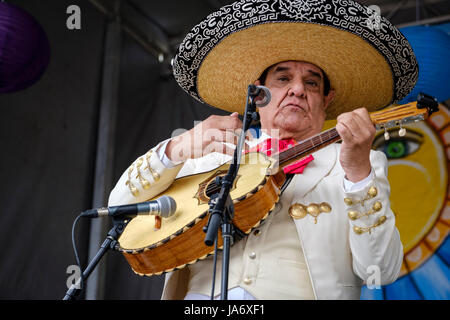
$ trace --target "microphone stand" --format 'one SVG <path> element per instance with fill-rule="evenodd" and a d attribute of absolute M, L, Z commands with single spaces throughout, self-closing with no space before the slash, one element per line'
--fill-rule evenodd
<path fill-rule="evenodd" d="M 109 249 L 114 249 L 117 243 L 117 240 L 123 231 L 127 223 L 123 220 L 118 218 L 113 218 L 113 226 L 108 233 L 106 238 L 95 256 L 83 272 L 81 276 L 83 280 L 86 280 L 95 268 L 101 259 Z M 76 283 L 71 285 L 71 286 L 64 296 L 63 300 L 75 300 L 78 295 L 80 294 L 83 289 L 81 288 L 81 277 Z"/>
<path fill-rule="evenodd" d="M 221 282 L 221 300 L 227 300 L 228 294 L 228 278 L 230 245 L 233 239 L 234 230 L 233 229 L 232 219 L 234 218 L 234 207 L 233 202 L 230 196 L 230 191 L 238 172 L 246 133 L 253 121 L 259 120 L 259 115 L 256 111 L 256 106 L 255 99 L 259 93 L 259 89 L 254 85 L 248 85 L 247 98 L 243 122 L 243 126 L 236 149 L 235 148 L 234 156 L 227 173 L 224 177 L 217 177 L 215 181 L 216 185 L 221 188 L 219 192 L 211 196 L 209 201 L 210 209 L 209 208 L 210 215 L 207 224 L 203 230 L 206 234 L 204 242 L 208 246 L 212 246 L 218 235 L 219 226 L 222 225 L 223 251 Z"/>

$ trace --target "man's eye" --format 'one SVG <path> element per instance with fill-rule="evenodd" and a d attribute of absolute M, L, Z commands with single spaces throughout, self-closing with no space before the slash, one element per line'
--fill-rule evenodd
<path fill-rule="evenodd" d="M 373 149 L 378 150 L 384 152 L 388 159 L 396 159 L 403 158 L 417 151 L 420 147 L 423 141 L 423 137 L 421 134 L 411 130 L 412 129 L 407 130 L 407 135 L 401 138 L 398 134 L 398 130 L 389 130 L 391 138 L 386 141 L 383 134 L 378 135 L 374 140 Z"/>
<path fill-rule="evenodd" d="M 318 85 L 317 82 L 313 81 L 307 81 L 306 84 L 312 86 L 317 86 Z"/>
<path fill-rule="evenodd" d="M 280 81 L 286 81 L 290 80 L 286 77 L 281 77 L 277 79 Z"/>

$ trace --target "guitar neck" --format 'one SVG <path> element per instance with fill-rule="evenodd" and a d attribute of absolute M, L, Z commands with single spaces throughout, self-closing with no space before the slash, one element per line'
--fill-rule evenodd
<path fill-rule="evenodd" d="M 342 140 L 335 128 L 332 128 L 310 138 L 300 142 L 296 145 L 288 149 L 278 153 L 278 160 L 279 164 L 283 167 L 288 165 L 296 161 L 329 145 L 332 143 Z"/>
<path fill-rule="evenodd" d="M 431 110 L 424 107 L 418 107 L 417 102 L 412 102 L 407 104 L 393 107 L 383 110 L 371 113 L 370 116 L 372 123 L 377 130 L 385 130 L 400 126 L 400 127 L 404 124 L 420 121 L 426 119 L 437 107 Z M 342 140 L 335 128 L 332 128 L 305 140 L 302 141 L 293 147 L 278 153 L 278 162 L 281 167 L 284 167 L 296 161 L 333 143 Z"/>

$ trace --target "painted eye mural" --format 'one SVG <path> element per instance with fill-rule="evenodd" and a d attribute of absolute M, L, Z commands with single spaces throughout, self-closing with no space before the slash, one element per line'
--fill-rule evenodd
<path fill-rule="evenodd" d="M 413 153 L 419 149 L 424 139 L 422 134 L 418 132 L 411 130 L 407 131 L 405 137 L 400 137 L 396 129 L 389 129 L 388 131 L 390 139 L 386 141 L 383 134 L 379 134 L 377 135 L 373 144 L 373 149 L 384 152 L 388 159 L 401 159 Z"/>
<path fill-rule="evenodd" d="M 450 147 L 450 114 L 445 104 L 439 104 L 440 111 L 431 115 L 429 119 L 406 127 L 407 135 L 400 137 L 397 130 L 391 130 L 389 140 L 385 141 L 383 135 L 376 136 L 372 148 L 384 152 L 388 159 L 388 176 L 391 187 L 391 207 L 396 216 L 396 223 L 404 249 L 404 260 L 399 278 L 392 284 L 376 289 L 370 289 L 363 287 L 361 299 L 418 299 L 437 300 L 450 298 L 450 239 L 449 235 L 450 221 L 450 198 L 449 181 Z M 403 100 L 397 104 L 403 104 L 414 100 L 418 92 L 424 92 L 433 96 L 442 102 L 450 98 L 450 83 L 447 78 L 450 73 L 450 24 L 436 26 L 414 26 L 400 29 L 413 47 L 419 66 L 419 78 L 414 90 Z"/>
<path fill-rule="evenodd" d="M 450 162 L 450 113 L 444 104 L 440 104 L 438 112 L 431 115 L 428 120 L 405 126 L 407 134 L 399 138 L 398 129 L 390 130 L 390 140 L 385 140 L 383 133 L 376 135 L 373 144 L 373 149 L 383 151 L 388 159 L 388 175 L 391 186 L 391 207 L 396 217 L 396 225 L 400 233 L 401 240 L 404 247 L 404 258 L 401 272 L 398 279 L 392 284 L 376 289 L 363 288 L 360 299 L 450 299 L 450 239 L 449 235 L 450 225 L 450 211 L 448 171 Z"/>
<path fill-rule="evenodd" d="M 444 104 L 440 104 L 438 112 L 432 114 L 427 120 L 404 126 L 406 134 L 400 137 L 398 128 L 389 129 L 389 140 L 384 139 L 384 131 L 379 131 L 375 137 L 372 148 L 384 152 L 388 160 L 388 176 L 391 188 L 391 207 L 396 217 L 396 225 L 399 231 L 404 250 L 404 258 L 400 274 L 397 280 L 390 285 L 370 289 L 366 286 L 362 287 L 361 300 L 418 300 L 422 299 L 431 300 L 450 299 L 450 238 L 449 234 L 450 226 L 450 183 L 449 179 L 450 159 L 450 112 Z M 332 120 L 325 123 L 324 130 L 336 126 L 336 121 Z"/>

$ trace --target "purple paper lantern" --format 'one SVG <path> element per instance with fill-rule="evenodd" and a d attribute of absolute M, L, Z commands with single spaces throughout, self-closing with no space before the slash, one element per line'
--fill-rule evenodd
<path fill-rule="evenodd" d="M 24 89 L 30 86 L 39 80 L 45 71 L 49 63 L 50 55 L 50 48 L 48 39 L 44 30 L 34 18 L 21 8 L 5 2 L 0 2 L 0 93 L 12 92 Z"/>

